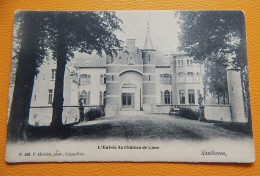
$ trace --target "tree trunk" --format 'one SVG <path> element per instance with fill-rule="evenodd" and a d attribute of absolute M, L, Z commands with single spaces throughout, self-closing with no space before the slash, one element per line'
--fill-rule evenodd
<path fill-rule="evenodd" d="M 52 120 L 51 125 L 54 129 L 58 129 L 62 127 L 63 126 L 62 119 L 63 105 L 64 97 L 63 99 L 64 83 L 64 78 L 66 63 L 66 56 L 67 50 L 64 37 L 65 36 L 63 32 L 62 15 L 59 15 L 58 18 L 59 22 L 58 23 L 58 28 L 57 33 L 58 31 L 57 55 L 57 60 L 56 75 L 55 88 L 54 92 L 53 109 Z"/>
<path fill-rule="evenodd" d="M 226 99 L 225 101 L 226 96 L 224 95 L 226 95 L 224 91 L 223 94 L 223 103 L 226 104 Z"/>
<path fill-rule="evenodd" d="M 16 78 L 11 109 L 8 124 L 8 131 L 7 135 L 8 141 L 13 142 L 26 139 L 27 132 L 28 120 L 30 106 L 33 87 L 34 81 L 34 76 L 32 68 L 31 70 L 27 69 L 28 67 L 28 62 L 24 61 L 26 62 L 21 63 L 20 61 L 18 64 L 18 68 L 16 74 Z M 26 70 L 26 73 L 23 72 Z M 21 60 L 24 58 L 20 58 Z"/>
<path fill-rule="evenodd" d="M 220 99 L 219 95 L 219 91 L 217 91 L 217 95 L 218 105 L 219 103 L 219 99 Z"/>
<path fill-rule="evenodd" d="M 23 17 L 24 23 L 22 29 L 23 33 L 21 41 L 21 48 L 18 57 L 18 67 L 16 71 L 16 74 L 14 90 L 11 108 L 8 124 L 7 136 L 8 142 L 15 142 L 26 139 L 27 134 L 28 120 L 30 106 L 35 74 L 36 74 L 36 61 L 38 48 L 37 47 L 38 38 L 37 37 L 37 23 L 33 17 L 35 15 L 25 13 Z"/>
<path fill-rule="evenodd" d="M 60 58 L 57 53 L 57 64 L 56 77 L 54 94 L 53 107 L 52 121 L 51 126 L 55 128 L 59 128 L 63 126 L 62 121 L 63 102 L 64 100 L 63 96 L 64 82 L 64 76 L 66 63 L 64 58 Z"/>
<path fill-rule="evenodd" d="M 208 59 L 206 58 L 205 60 L 206 70 L 204 84 L 204 89 L 203 87 L 204 91 L 204 98 L 203 96 L 204 100 L 204 104 L 206 104 L 206 98 L 207 92 L 208 78 L 208 72 L 209 68 Z"/>

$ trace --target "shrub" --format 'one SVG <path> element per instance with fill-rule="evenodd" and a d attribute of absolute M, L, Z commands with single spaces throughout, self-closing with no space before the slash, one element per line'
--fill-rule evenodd
<path fill-rule="evenodd" d="M 198 120 L 199 118 L 199 111 L 193 110 L 189 108 L 181 107 L 183 108 L 180 108 L 179 112 L 179 116 L 181 116 L 181 117 L 193 120 Z"/>
<path fill-rule="evenodd" d="M 94 120 L 101 117 L 105 116 L 104 108 L 100 107 L 96 108 L 92 108 L 88 111 L 85 113 L 85 117 L 89 120 Z"/>

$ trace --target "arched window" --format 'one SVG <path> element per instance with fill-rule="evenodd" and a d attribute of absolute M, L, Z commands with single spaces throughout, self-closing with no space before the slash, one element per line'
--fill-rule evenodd
<path fill-rule="evenodd" d="M 166 104 L 170 104 L 170 93 L 167 89 L 164 93 L 164 103 Z"/>
<path fill-rule="evenodd" d="M 81 93 L 81 97 L 83 98 L 84 105 L 89 105 L 90 103 L 90 92 L 87 93 L 84 89 Z"/>

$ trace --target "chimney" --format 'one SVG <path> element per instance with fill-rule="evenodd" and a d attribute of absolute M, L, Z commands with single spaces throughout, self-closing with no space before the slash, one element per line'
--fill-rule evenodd
<path fill-rule="evenodd" d="M 127 39 L 126 50 L 129 51 L 133 50 L 135 47 L 135 39 Z"/>

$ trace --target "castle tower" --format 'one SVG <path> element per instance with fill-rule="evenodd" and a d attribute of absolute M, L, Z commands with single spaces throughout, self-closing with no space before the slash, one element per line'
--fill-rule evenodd
<path fill-rule="evenodd" d="M 229 100 L 231 107 L 232 122 L 247 122 L 247 120 L 245 116 L 245 109 L 243 95 L 242 88 L 241 75 L 241 71 L 239 70 L 231 69 L 227 69 L 227 80 L 228 88 Z"/>
<path fill-rule="evenodd" d="M 178 94 L 177 89 L 177 83 L 176 78 L 177 80 L 176 65 L 176 57 L 173 55 L 171 55 L 170 66 L 171 73 L 172 77 L 172 93 L 171 95 L 172 97 L 171 96 L 172 102 L 170 103 L 174 105 L 178 104 L 177 97 L 178 99 L 177 92 Z"/>
<path fill-rule="evenodd" d="M 150 32 L 149 21 L 147 24 L 147 29 L 145 41 L 142 53 L 143 65 L 143 93 L 142 91 L 143 97 L 143 110 L 146 111 L 150 111 L 151 109 L 151 104 L 155 103 L 156 101 L 156 91 L 155 72 L 155 53 L 156 51 L 153 46 L 151 37 Z"/>

